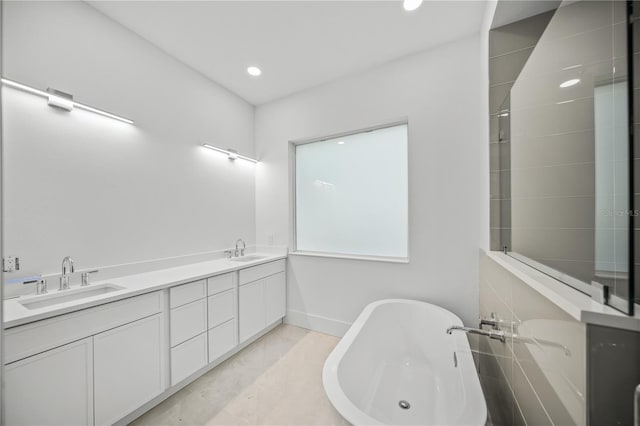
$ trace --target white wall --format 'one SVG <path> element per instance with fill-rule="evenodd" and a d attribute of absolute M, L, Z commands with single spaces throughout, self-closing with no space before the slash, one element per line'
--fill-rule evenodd
<path fill-rule="evenodd" d="M 487 99 L 486 44 L 478 35 L 428 51 L 256 108 L 256 152 L 261 159 L 256 178 L 256 237 L 258 244 L 288 245 L 290 236 L 288 141 L 323 136 L 378 125 L 409 117 L 409 176 L 410 264 L 402 264 L 290 255 L 288 274 L 288 321 L 340 335 L 368 302 L 382 298 L 397 297 L 416 298 L 441 305 L 460 315 L 467 324 L 475 324 L 478 312 L 478 269 L 479 249 L 488 247 L 488 156 Z"/>
<path fill-rule="evenodd" d="M 253 106 L 169 56 L 83 2 L 4 2 L 3 26 L 3 76 L 43 89 L 49 86 L 72 94 L 78 100 L 136 120 L 133 126 L 77 110 L 67 114 L 47 107 L 45 99 L 4 87 L 3 94 L 5 253 L 21 256 L 23 275 L 58 272 L 64 255 L 74 256 L 78 268 L 84 269 L 230 248 L 239 236 L 252 243 L 255 235 L 255 166 L 238 161 L 234 163 L 197 145 L 203 141 L 253 155 Z"/>

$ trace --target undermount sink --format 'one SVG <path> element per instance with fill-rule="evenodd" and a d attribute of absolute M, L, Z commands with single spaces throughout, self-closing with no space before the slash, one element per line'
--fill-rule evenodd
<path fill-rule="evenodd" d="M 124 289 L 124 287 L 109 283 L 105 283 L 61 291 L 53 290 L 48 294 L 33 297 L 23 300 L 19 300 L 19 303 L 27 309 L 39 309 L 63 303 L 70 302 L 117 291 Z"/>
<path fill-rule="evenodd" d="M 232 261 L 241 262 L 248 262 L 263 259 L 267 257 L 268 256 L 256 255 L 246 255 L 248 256 L 236 257 L 231 259 Z"/>

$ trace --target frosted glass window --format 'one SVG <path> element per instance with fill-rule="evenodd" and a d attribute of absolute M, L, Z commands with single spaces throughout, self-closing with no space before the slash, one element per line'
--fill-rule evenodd
<path fill-rule="evenodd" d="M 408 184 L 407 125 L 403 124 L 295 146 L 296 171 L 295 183 L 296 201 L 296 250 L 301 251 L 400 258 L 408 258 Z"/>

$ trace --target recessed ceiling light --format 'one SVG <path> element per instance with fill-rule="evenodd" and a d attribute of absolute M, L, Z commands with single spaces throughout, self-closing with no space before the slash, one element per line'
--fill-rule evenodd
<path fill-rule="evenodd" d="M 339 140 L 338 144 L 342 145 L 346 143 L 344 141 L 340 141 Z"/>
<path fill-rule="evenodd" d="M 261 75 L 262 72 L 261 69 L 255 66 L 249 66 L 247 69 L 248 74 L 249 74 L 256 77 Z"/>
<path fill-rule="evenodd" d="M 403 6 L 406 11 L 411 11 L 415 10 L 419 7 L 420 7 L 423 1 L 424 0 L 404 0 L 403 2 Z"/>
<path fill-rule="evenodd" d="M 579 83 L 580 81 L 580 79 L 570 79 L 560 84 L 560 88 L 565 88 L 573 86 Z"/>

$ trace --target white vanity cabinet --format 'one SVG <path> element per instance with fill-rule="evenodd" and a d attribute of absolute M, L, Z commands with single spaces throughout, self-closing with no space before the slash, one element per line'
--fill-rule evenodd
<path fill-rule="evenodd" d="M 242 343 L 285 316 L 286 304 L 286 287 L 285 260 L 279 260 L 269 263 L 244 269 L 239 271 L 239 338 Z"/>
<path fill-rule="evenodd" d="M 150 401 L 167 397 L 181 387 L 188 378 L 212 368 L 240 348 L 239 344 L 254 338 L 284 317 L 286 293 L 285 259 L 225 272 L 206 278 L 87 308 L 8 328 L 4 335 L 4 369 L 5 423 L 11 425 L 105 425 L 128 422 L 150 406 Z"/>
<path fill-rule="evenodd" d="M 163 291 L 146 294 L 7 329 L 5 333 L 5 358 L 9 363 L 5 365 L 5 424 L 36 425 L 76 425 L 111 424 L 163 392 L 166 387 L 166 359 L 163 305 Z"/>
<path fill-rule="evenodd" d="M 6 425 L 93 425 L 93 352 L 92 338 L 90 337 L 5 365 L 4 374 L 5 388 L 4 399 Z"/>
<path fill-rule="evenodd" d="M 95 416 L 95 425 L 108 425 L 112 424 L 163 392 L 165 388 L 164 374 L 165 362 L 163 319 L 161 314 L 157 314 L 93 336 Z"/>

